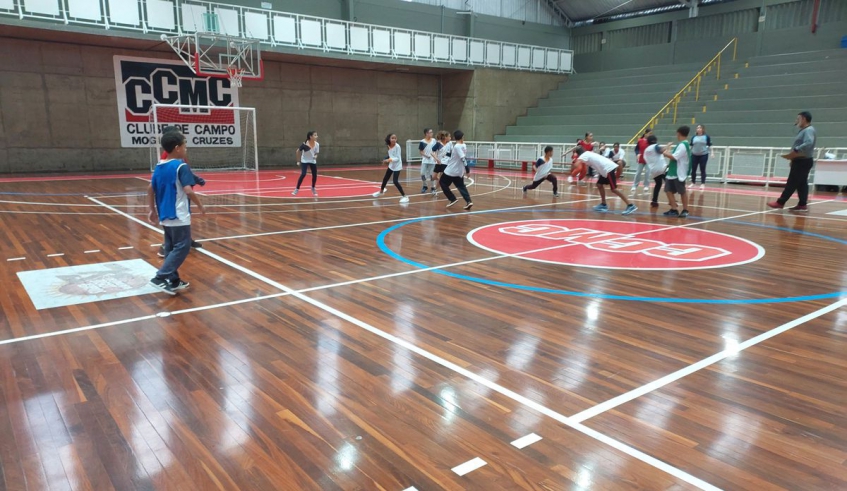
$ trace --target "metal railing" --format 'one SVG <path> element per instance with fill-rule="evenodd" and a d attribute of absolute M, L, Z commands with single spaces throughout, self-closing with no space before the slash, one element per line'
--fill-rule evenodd
<path fill-rule="evenodd" d="M 571 73 L 574 52 L 567 50 L 496 41 L 352 22 L 200 0 L 7 0 L 0 3 L 0 15 L 63 23 L 67 25 L 100 26 L 104 28 L 173 35 L 181 35 L 208 30 L 206 19 L 213 15 L 218 21 L 217 30 L 224 35 L 259 40 L 264 47 L 285 47 L 351 55 L 362 55 L 385 61 L 403 59 L 448 64 L 555 73 Z"/>
<path fill-rule="evenodd" d="M 712 146 L 710 152 L 710 157 L 707 166 L 707 180 L 711 182 L 724 183 L 756 183 L 765 185 L 785 183 L 789 172 L 789 163 L 780 157 L 791 150 L 787 147 Z M 476 167 L 516 170 L 531 170 L 532 163 L 538 159 L 547 143 L 465 141 L 468 148 L 468 160 Z M 567 150 L 574 147 L 570 144 L 548 144 L 554 147 L 554 172 L 570 173 L 570 156 L 560 157 Z M 632 179 L 637 165 L 634 144 L 620 145 L 625 152 L 626 167 L 623 175 Z M 825 153 L 833 154 L 836 160 L 847 160 L 847 148 L 816 148 L 815 160 L 823 159 Z M 411 162 L 420 161 L 418 149 L 419 140 L 408 140 L 406 146 L 406 161 Z M 809 180 L 814 180 L 814 167 Z"/>
<path fill-rule="evenodd" d="M 738 38 L 734 38 L 725 46 L 684 86 L 644 125 L 628 143 L 632 144 L 639 139 L 647 128 L 653 128 L 665 115 L 669 114 L 672 107 L 673 113 L 673 123 L 676 123 L 678 106 L 683 96 L 694 88 L 695 94 L 695 101 L 699 101 L 700 89 L 701 82 L 704 76 L 711 71 L 713 67 L 716 68 L 716 79 L 720 80 L 721 63 L 724 52 L 732 45 L 732 60 L 736 61 Z"/>

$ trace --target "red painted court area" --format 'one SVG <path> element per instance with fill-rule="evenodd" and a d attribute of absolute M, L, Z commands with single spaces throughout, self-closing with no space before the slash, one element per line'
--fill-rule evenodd
<path fill-rule="evenodd" d="M 758 260 L 764 255 L 764 249 L 751 241 L 730 235 L 706 230 L 627 221 L 554 219 L 550 220 L 530 220 L 492 224 L 472 230 L 467 236 L 468 240 L 478 247 L 494 252 L 528 260 L 576 266 L 609 269 L 668 270 L 719 268 L 739 265 Z"/>

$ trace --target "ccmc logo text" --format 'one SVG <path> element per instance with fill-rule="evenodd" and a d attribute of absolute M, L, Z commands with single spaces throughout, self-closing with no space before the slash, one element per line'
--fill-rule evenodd
<path fill-rule="evenodd" d="M 716 268 L 733 266 L 756 261 L 764 255 L 764 249 L 759 245 L 742 238 L 711 231 L 644 223 L 602 220 L 597 221 L 581 220 L 533 220 L 493 224 L 475 229 L 468 234 L 468 240 L 476 246 L 493 252 L 527 260 L 583 267 L 615 269 L 669 270 Z"/>
<path fill-rule="evenodd" d="M 172 104 L 196 106 L 238 107 L 238 93 L 226 78 L 199 77 L 181 61 L 115 56 L 114 61 L 122 147 L 147 147 L 157 145 L 157 135 L 163 126 L 178 125 L 187 138 L 189 146 L 202 147 L 218 147 L 241 146 L 240 124 L 235 112 L 227 109 L 157 109 L 155 125 L 152 113 L 154 104 Z"/>

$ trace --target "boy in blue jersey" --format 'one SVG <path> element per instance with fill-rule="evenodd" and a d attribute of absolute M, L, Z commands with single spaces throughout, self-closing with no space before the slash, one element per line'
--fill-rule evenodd
<path fill-rule="evenodd" d="M 147 191 L 149 211 L 148 218 L 153 223 L 158 223 L 163 226 L 165 234 L 164 244 L 165 260 L 155 276 L 151 281 L 151 285 L 171 295 L 188 287 L 188 283 L 181 280 L 178 271 L 191 249 L 191 215 L 188 202 L 193 202 L 198 208 L 201 214 L 205 214 L 204 207 L 191 187 L 196 184 L 193 174 L 184 160 L 187 155 L 186 138 L 179 132 L 173 131 L 163 135 L 161 139 L 162 148 L 168 155 L 157 164 Z"/>

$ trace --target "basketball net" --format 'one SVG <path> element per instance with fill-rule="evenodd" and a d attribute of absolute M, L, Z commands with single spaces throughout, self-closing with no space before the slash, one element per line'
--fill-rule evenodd
<path fill-rule="evenodd" d="M 238 88 L 242 87 L 242 81 L 244 76 L 245 70 L 237 67 L 228 67 L 227 70 L 228 77 L 231 81 L 231 85 Z"/>

